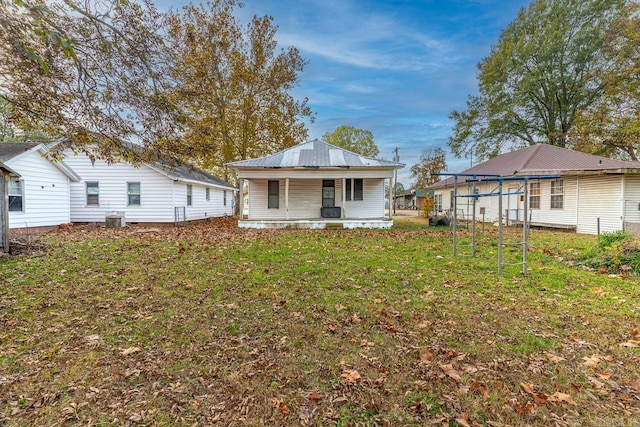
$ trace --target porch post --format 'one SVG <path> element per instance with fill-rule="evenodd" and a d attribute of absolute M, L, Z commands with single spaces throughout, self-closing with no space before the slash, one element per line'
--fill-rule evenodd
<path fill-rule="evenodd" d="M 286 216 L 286 220 L 289 220 L 289 179 L 288 176 L 285 180 L 285 202 Z"/>
<path fill-rule="evenodd" d="M 393 205 L 395 201 L 393 199 L 393 188 L 392 190 L 393 182 L 393 178 L 390 178 L 389 181 L 389 196 L 388 194 L 389 200 L 389 205 L 388 216 L 391 221 L 392 217 Z"/>
<path fill-rule="evenodd" d="M 239 219 L 242 221 L 244 218 L 244 179 L 240 178 L 239 178 L 238 182 L 239 186 Z"/>
<path fill-rule="evenodd" d="M 342 203 L 341 218 L 344 219 L 346 218 L 346 178 L 343 178 L 342 181 Z"/>

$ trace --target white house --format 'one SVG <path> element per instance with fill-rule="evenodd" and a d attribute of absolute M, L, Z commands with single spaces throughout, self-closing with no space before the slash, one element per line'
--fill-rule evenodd
<path fill-rule="evenodd" d="M 80 177 L 64 162 L 53 162 L 47 158 L 48 149 L 44 144 L 31 142 L 2 142 L 0 146 L 0 162 L 18 174 L 9 177 L 7 188 L 8 200 L 9 229 L 15 229 L 35 228 L 40 229 L 57 226 L 61 224 L 70 222 L 70 184 L 80 182 Z"/>
<path fill-rule="evenodd" d="M 491 222 L 510 220 L 520 221 L 524 219 L 525 199 L 525 181 L 529 216 L 532 225 L 563 228 L 583 233 L 594 234 L 600 232 L 621 230 L 640 231 L 640 163 L 618 160 L 574 151 L 545 144 L 538 144 L 498 156 L 459 173 L 467 175 L 475 175 L 476 180 L 488 180 L 472 182 L 473 176 L 457 176 L 457 197 L 454 197 L 454 177 L 449 177 L 431 186 L 434 194 L 436 212 L 440 214 L 451 213 L 455 204 L 459 218 L 469 219 L 473 217 L 474 199 L 476 219 Z M 502 202 L 503 210 L 499 212 L 499 196 L 495 195 L 499 182 L 488 174 L 503 176 Z M 509 180 L 508 177 L 529 177 L 525 180 Z"/>
<path fill-rule="evenodd" d="M 245 228 L 326 228 L 328 224 L 334 223 L 346 228 L 390 228 L 394 222 L 385 215 L 385 182 L 392 179 L 394 171 L 405 166 L 398 163 L 365 157 L 315 139 L 269 156 L 230 163 L 229 167 L 237 171 L 240 182 L 248 180 L 248 201 L 247 218 L 239 220 L 239 226 Z"/>
<path fill-rule="evenodd" d="M 122 215 L 127 223 L 173 223 L 233 215 L 234 196 L 237 189 L 224 181 L 192 166 L 181 164 L 177 166 L 146 163 L 136 166 L 123 161 L 111 164 L 99 159 L 92 161 L 85 153 L 74 153 L 69 149 L 64 149 L 63 154 L 64 162 L 75 171 L 83 180 L 71 184 L 71 222 L 104 222 L 107 215 Z"/>

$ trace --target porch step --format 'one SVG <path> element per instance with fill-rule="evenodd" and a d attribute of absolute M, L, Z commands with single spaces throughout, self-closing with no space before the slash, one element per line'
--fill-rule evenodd
<path fill-rule="evenodd" d="M 326 230 L 343 230 L 344 228 L 344 227 L 343 223 L 327 223 L 326 226 Z"/>

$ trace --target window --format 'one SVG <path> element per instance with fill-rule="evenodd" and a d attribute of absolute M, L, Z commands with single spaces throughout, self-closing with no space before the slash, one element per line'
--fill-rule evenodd
<path fill-rule="evenodd" d="M 551 181 L 551 204 L 550 209 L 563 209 L 563 180 L 557 180 L 555 181 Z"/>
<path fill-rule="evenodd" d="M 99 182 L 86 182 L 86 206 L 99 206 Z"/>
<path fill-rule="evenodd" d="M 437 212 L 442 212 L 443 208 L 442 201 L 443 195 L 441 194 L 437 194 L 435 195 L 434 196 L 434 211 Z"/>
<path fill-rule="evenodd" d="M 205 195 L 206 201 L 210 201 L 210 188 L 206 188 L 205 193 Z"/>
<path fill-rule="evenodd" d="M 335 180 L 322 180 L 322 207 L 335 207 Z"/>
<path fill-rule="evenodd" d="M 455 199 L 455 195 L 454 191 L 450 191 L 450 209 L 454 209 Z"/>
<path fill-rule="evenodd" d="M 538 182 L 533 182 L 535 183 L 530 183 L 529 196 L 529 208 L 534 209 L 540 209 L 540 183 Z"/>
<path fill-rule="evenodd" d="M 225 189 L 223 192 L 223 206 L 227 206 L 227 192 Z"/>
<path fill-rule="evenodd" d="M 363 200 L 363 179 L 346 179 L 346 200 L 353 200 L 357 201 L 359 200 Z M 353 191 L 353 198 L 352 195 L 352 189 Z"/>
<path fill-rule="evenodd" d="M 187 193 L 187 206 L 192 206 L 192 185 L 187 185 L 186 189 Z"/>
<path fill-rule="evenodd" d="M 127 182 L 128 205 L 131 206 L 140 206 L 141 202 L 141 197 L 140 182 Z"/>
<path fill-rule="evenodd" d="M 24 211 L 23 194 L 23 188 L 22 181 L 17 178 L 13 178 L 9 180 L 8 185 L 9 211 L 14 212 L 20 212 Z"/>
<path fill-rule="evenodd" d="M 273 181 L 269 180 L 268 183 L 268 209 L 279 209 L 279 181 L 275 180 Z"/>

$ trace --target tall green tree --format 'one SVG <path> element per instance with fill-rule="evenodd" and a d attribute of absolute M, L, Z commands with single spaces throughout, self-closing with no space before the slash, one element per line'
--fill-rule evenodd
<path fill-rule="evenodd" d="M 439 147 L 422 151 L 419 161 L 410 168 L 411 175 L 415 180 L 412 188 L 419 189 L 424 189 L 436 182 L 440 181 L 440 176 L 434 174 L 440 173 L 447 168 L 446 161 L 446 154 L 445 150 Z"/>
<path fill-rule="evenodd" d="M 371 131 L 361 129 L 350 126 L 342 125 L 337 128 L 332 132 L 328 132 L 323 135 L 322 140 L 330 144 L 334 145 L 364 156 L 375 158 L 379 155 L 379 149 L 375 143 L 373 135 Z"/>
<path fill-rule="evenodd" d="M 568 146 L 568 135 L 578 112 L 591 106 L 603 96 L 604 83 L 595 77 L 595 70 L 604 65 L 597 59 L 612 25 L 624 12 L 625 0 L 534 0 L 527 9 L 522 8 L 517 17 L 501 34 L 496 45 L 492 47 L 490 55 L 478 64 L 478 95 L 470 96 L 465 110 L 451 112 L 450 117 L 454 122 L 453 134 L 449 140 L 449 146 L 456 156 L 472 153 L 480 159 L 489 158 L 508 148 L 543 143 L 564 147 Z"/>
<path fill-rule="evenodd" d="M 300 143 L 307 138 L 307 130 L 302 119 L 307 118 L 312 122 L 313 116 L 305 98 L 299 102 L 289 93 L 299 82 L 299 75 L 303 70 L 305 62 L 295 47 L 278 49 L 275 37 L 277 29 L 270 16 L 255 17 L 244 26 L 235 18 L 236 0 L 214 0 L 202 5 L 188 4 L 168 19 L 171 48 L 176 56 L 175 66 L 171 71 L 171 77 L 177 83 L 171 98 L 185 110 L 185 132 L 177 150 L 202 166 L 231 180 L 230 172 L 224 165 L 229 162 L 270 154 Z"/>
<path fill-rule="evenodd" d="M 571 147 L 578 150 L 611 157 L 636 160 L 640 158 L 640 20 L 638 14 L 640 4 L 633 3 L 628 6 L 628 13 L 614 24 L 606 37 L 600 60 L 604 66 L 597 70 L 594 77 L 604 82 L 604 95 L 598 102 L 579 112 L 574 126 L 570 132 Z"/>
<path fill-rule="evenodd" d="M 11 104 L 15 120 L 23 125 L 41 129 L 47 134 L 66 138 L 75 149 L 83 150 L 89 144 L 97 144 L 99 156 L 109 159 L 122 154 L 131 160 L 153 150 L 130 150 L 127 142 L 134 142 L 148 148 L 154 148 L 158 140 L 178 137 L 180 122 L 174 119 L 175 108 L 167 102 L 166 91 L 171 85 L 164 68 L 169 54 L 164 45 L 161 16 L 150 2 L 130 0 L 91 2 L 72 0 L 0 0 L 0 98 Z"/>

